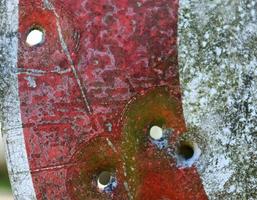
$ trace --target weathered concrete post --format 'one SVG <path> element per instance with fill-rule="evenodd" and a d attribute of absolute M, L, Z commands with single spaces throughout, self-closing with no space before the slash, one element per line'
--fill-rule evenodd
<path fill-rule="evenodd" d="M 203 182 L 206 191 L 210 199 L 249 199 L 253 200 L 257 198 L 257 117 L 257 94 L 257 41 L 257 2 L 254 0 L 241 0 L 235 1 L 211 0 L 196 1 L 182 0 L 180 6 L 179 36 L 180 40 L 179 49 L 180 75 L 181 83 L 183 90 L 184 113 L 189 130 L 188 137 L 198 142 L 202 148 L 202 156 L 197 166 Z"/>
<path fill-rule="evenodd" d="M 18 0 L 2 0 L 0 3 L 0 71 L 0 118 L 3 138 L 5 142 L 6 154 L 7 161 L 12 188 L 15 199 L 20 200 L 36 199 L 31 177 L 25 148 L 23 132 L 20 114 L 18 91 L 17 70 L 18 35 Z"/>

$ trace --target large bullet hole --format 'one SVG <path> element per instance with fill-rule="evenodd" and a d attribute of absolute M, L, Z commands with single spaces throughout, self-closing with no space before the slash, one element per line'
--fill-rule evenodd
<path fill-rule="evenodd" d="M 193 157 L 194 153 L 194 149 L 192 145 L 186 143 L 182 143 L 178 148 L 178 154 L 183 158 L 186 160 L 187 160 Z"/>
<path fill-rule="evenodd" d="M 45 34 L 43 30 L 43 29 L 36 27 L 37 28 L 32 28 L 29 32 L 26 39 L 26 43 L 31 47 L 41 44 L 44 42 Z"/>
<path fill-rule="evenodd" d="M 104 190 L 105 188 L 106 187 L 110 184 L 112 175 L 111 174 L 110 172 L 104 171 L 102 172 L 101 172 L 99 176 L 97 181 L 97 185 L 100 190 Z"/>
<path fill-rule="evenodd" d="M 180 142 L 180 143 L 177 147 L 176 160 L 177 158 L 177 166 L 180 167 L 184 168 L 185 167 L 191 167 L 199 158 L 201 154 L 201 151 L 197 144 L 193 142 L 183 141 L 184 142 Z"/>

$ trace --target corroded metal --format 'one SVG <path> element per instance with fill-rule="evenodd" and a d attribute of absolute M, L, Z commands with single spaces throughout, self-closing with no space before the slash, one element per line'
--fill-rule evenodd
<path fill-rule="evenodd" d="M 178 1 L 129 1 L 116 1 L 20 0 L 18 10 L 18 1 L 6 1 L 0 1 L 1 31 L 1 51 L 1 111 L 2 131 L 6 144 L 7 158 L 15 199 L 178 199 L 207 199 L 206 192 L 209 199 L 256 199 L 256 163 L 256 149 L 255 90 L 256 49 L 254 46 L 256 14 L 256 4 L 253 0 L 236 2 L 228 1 L 197 2 L 184 0 L 180 0 L 180 75 L 184 99 L 183 105 L 186 121 L 185 125 L 182 109 L 177 50 Z M 184 140 L 202 152 L 199 162 L 194 163 L 178 160 L 179 146 Z M 97 176 L 103 171 L 110 171 L 117 180 L 117 185 L 109 192 L 99 191 L 97 187 Z M 167 143 L 160 145 L 149 138 L 149 129 L 155 124 L 165 129 Z M 32 47 L 26 44 L 27 35 L 34 28 L 44 31 L 44 39 L 42 43 Z"/>
<path fill-rule="evenodd" d="M 175 157 L 148 144 L 148 127 L 154 123 L 174 129 L 173 135 L 169 139 L 170 146 L 175 142 L 177 137 L 186 130 L 183 119 L 177 60 L 177 31 L 178 1 L 94 1 L 41 1 L 21 0 L 19 6 L 19 42 L 18 65 L 19 94 L 21 105 L 21 114 L 26 146 L 34 187 L 38 199 L 110 199 L 148 199 L 164 198 L 195 199 L 206 199 L 199 177 L 194 167 L 187 169 L 177 169 Z M 104 169 L 116 172 L 118 185 L 113 192 L 106 194 L 96 190 L 94 177 Z M 32 47 L 26 43 L 26 38 L 29 32 L 36 28 L 40 30 L 45 34 L 43 42 Z M 111 130 L 107 128 L 107 124 L 111 124 Z M 179 181 L 182 187 L 177 187 Z M 171 146 L 168 151 L 173 151 Z"/>
<path fill-rule="evenodd" d="M 158 156 L 148 157 L 143 155 L 159 150 L 148 147 L 142 148 L 148 144 L 146 139 L 139 141 L 146 134 L 147 128 L 151 123 L 157 123 L 174 129 L 174 138 L 185 131 L 181 102 L 177 60 L 177 29 L 178 1 L 147 1 L 143 2 L 129 1 L 43 1 L 21 0 L 19 6 L 19 48 L 18 67 L 19 89 L 23 127 L 29 163 L 36 194 L 38 199 L 110 199 L 140 199 L 173 198 L 206 199 L 204 192 L 195 169 L 177 170 L 174 158 L 170 156 Z M 117 175 L 118 187 L 110 194 L 100 193 L 92 184 L 94 177 L 104 169 L 114 171 Z M 33 47 L 26 45 L 26 36 L 33 27 L 40 28 L 45 34 L 44 42 Z M 188 187 L 176 187 L 179 182 Z M 136 125 L 130 124 L 134 120 L 141 124 Z M 136 105 L 135 109 L 130 109 L 130 104 Z M 107 129 L 107 124 L 111 124 L 111 130 Z M 127 131 L 128 125 L 133 132 Z M 183 173 L 187 178 L 182 179 Z M 147 95 L 153 91 L 152 95 Z"/>

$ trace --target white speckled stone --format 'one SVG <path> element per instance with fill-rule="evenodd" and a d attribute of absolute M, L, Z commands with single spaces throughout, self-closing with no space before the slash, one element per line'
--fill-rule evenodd
<path fill-rule="evenodd" d="M 202 151 L 202 155 L 197 165 L 200 174 L 206 191 L 210 199 L 227 199 L 232 200 L 240 199 L 250 200 L 257 199 L 257 85 L 257 23 L 256 19 L 257 3 L 255 0 L 237 0 L 233 1 L 215 0 L 180 0 L 180 7 L 179 30 L 179 52 L 180 76 L 183 92 L 183 99 L 184 113 L 189 130 L 187 137 L 197 141 Z"/>

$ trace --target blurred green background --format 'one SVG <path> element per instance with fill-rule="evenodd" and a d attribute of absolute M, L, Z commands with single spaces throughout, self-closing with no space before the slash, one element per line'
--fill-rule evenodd
<path fill-rule="evenodd" d="M 5 160 L 4 147 L 1 131 L 0 133 L 0 200 L 11 200 L 13 199 L 11 189 L 10 182 L 8 177 L 8 173 Z"/>

